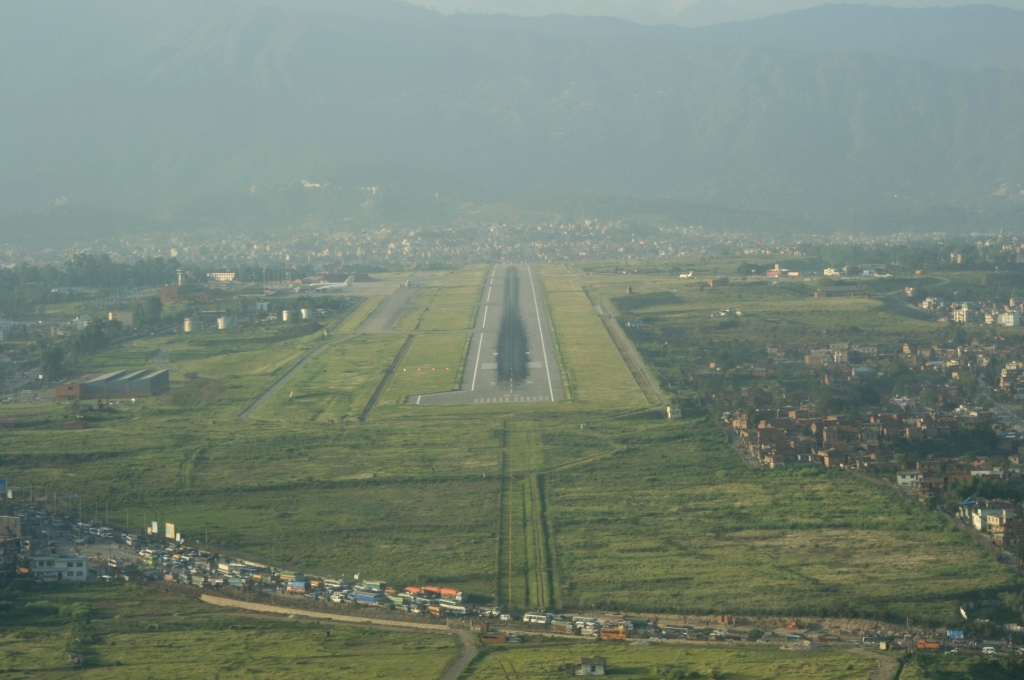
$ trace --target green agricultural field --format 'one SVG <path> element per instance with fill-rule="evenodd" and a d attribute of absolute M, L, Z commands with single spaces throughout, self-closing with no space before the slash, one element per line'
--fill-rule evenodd
<path fill-rule="evenodd" d="M 578 658 L 600 656 L 608 662 L 608 675 L 624 678 L 662 678 L 667 679 L 698 678 L 728 678 L 732 680 L 863 680 L 871 676 L 877 665 L 877 659 L 872 655 L 843 650 L 816 650 L 812 652 L 781 651 L 777 646 L 713 647 L 691 644 L 642 645 L 606 642 L 559 642 L 550 642 L 488 647 L 471 665 L 463 676 L 470 680 L 521 678 L 555 678 L 567 675 L 560 668 Z"/>
<path fill-rule="evenodd" d="M 577 277 L 562 267 L 540 267 L 540 272 L 553 330 L 556 352 L 562 368 L 563 383 L 571 399 L 588 407 L 626 410 L 646 406 L 648 403 L 581 287 Z"/>
<path fill-rule="evenodd" d="M 290 422 L 340 420 L 356 417 L 365 406 L 384 373 L 402 344 L 404 337 L 396 335 L 360 335 L 331 346 L 302 368 L 255 413 L 258 418 L 284 420 Z"/>
<path fill-rule="evenodd" d="M 14 679 L 92 678 L 110 680 L 201 678 L 269 678 L 292 679 L 410 677 L 410 668 L 416 677 L 439 678 L 459 653 L 454 639 L 444 635 L 365 629 L 350 626 L 230 614 L 190 599 L 126 585 L 80 587 L 54 586 L 43 589 L 9 589 L 0 617 L 0 675 Z M 69 651 L 81 655 L 85 662 L 81 669 L 69 666 Z"/>
<path fill-rule="evenodd" d="M 391 380 L 381 400 L 381 405 L 400 405 L 405 403 L 406 397 L 415 394 L 425 394 L 455 390 L 459 388 L 469 342 L 469 334 L 465 333 L 435 334 L 417 335 Z"/>

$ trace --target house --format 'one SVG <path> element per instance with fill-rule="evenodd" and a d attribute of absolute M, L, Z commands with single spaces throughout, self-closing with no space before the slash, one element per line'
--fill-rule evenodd
<path fill-rule="evenodd" d="M 28 559 L 31 573 L 38 580 L 49 582 L 57 581 L 70 582 L 83 582 L 87 580 L 89 570 L 87 557 L 73 553 L 31 554 Z"/>
<path fill-rule="evenodd" d="M 574 661 L 572 665 L 572 676 L 602 676 L 606 674 L 606 660 L 600 657 L 594 657 L 590 658 L 579 658 Z"/>
<path fill-rule="evenodd" d="M 920 484 L 924 477 L 922 472 L 914 470 L 914 471 L 909 470 L 897 472 L 897 482 L 898 486 L 906 488 L 912 488 L 916 489 Z"/>

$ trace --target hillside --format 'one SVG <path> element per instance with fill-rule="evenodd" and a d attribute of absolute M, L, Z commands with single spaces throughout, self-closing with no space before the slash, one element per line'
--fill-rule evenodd
<path fill-rule="evenodd" d="M 244 3 L 84 1 L 72 5 L 46 0 L 6 3 L 0 11 L 0 125 L 16 132 L 0 140 L 0 214 L 47 209 L 55 200 L 167 218 L 191 213 L 210 196 L 276 191 L 304 180 L 348 187 L 381 184 L 468 201 L 527 201 L 536 196 L 634 197 L 752 211 L 810 211 L 812 224 L 833 213 L 903 213 L 951 206 L 970 212 L 1005 205 L 1024 184 L 1024 72 L 923 62 L 924 46 L 903 55 L 885 54 L 903 30 L 869 39 L 873 24 L 826 19 L 844 28 L 848 50 L 798 39 L 813 22 L 845 9 L 778 16 L 773 33 L 760 22 L 691 31 L 608 20 L 450 16 L 387 3 L 350 2 L 333 11 L 297 10 Z M 984 23 L 975 23 L 950 50 L 978 63 L 986 43 Z M 1007 14 L 980 9 L 972 15 L 1009 28 Z M 8 219 L 0 225 L 0 242 L 13 227 Z"/>

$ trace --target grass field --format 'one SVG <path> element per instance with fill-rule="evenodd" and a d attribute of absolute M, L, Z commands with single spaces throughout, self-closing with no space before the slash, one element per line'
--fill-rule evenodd
<path fill-rule="evenodd" d="M 436 277 L 431 286 L 421 289 L 411 299 L 412 306 L 403 312 L 393 325 L 396 330 L 409 331 L 447 331 L 470 330 L 474 325 L 484 277 L 490 267 L 485 266 L 474 266 L 458 271 L 445 273 Z"/>
<path fill-rule="evenodd" d="M 292 379 L 255 413 L 257 417 L 265 419 L 282 419 L 290 422 L 340 420 L 356 417 L 366 404 L 383 374 L 403 342 L 404 337 L 395 335 L 361 335 L 330 347 L 301 369 Z"/>
<path fill-rule="evenodd" d="M 701 645 L 642 645 L 601 642 L 567 642 L 559 641 L 487 648 L 471 665 L 464 676 L 471 680 L 522 678 L 553 678 L 566 676 L 559 668 L 577 658 L 599 656 L 607 660 L 609 676 L 627 678 L 727 678 L 731 680 L 866 680 L 877 666 L 874 658 L 844 650 L 817 650 L 813 652 L 780 651 L 777 647 L 757 646 L 718 648 Z"/>
<path fill-rule="evenodd" d="M 381 405 L 401 405 L 409 395 L 449 391 L 459 389 L 469 343 L 469 334 L 464 333 L 417 335 L 397 370 L 381 400 Z"/>
<path fill-rule="evenodd" d="M 364 629 L 354 627 L 227 614 L 192 600 L 126 585 L 78 587 L 51 587 L 38 592 L 28 591 L 11 600 L 7 613 L 0 612 L 0 672 L 5 678 L 30 679 L 93 678 L 115 680 L 198 678 L 240 679 L 253 677 L 291 679 L 408 677 L 413 668 L 415 677 L 439 678 L 458 653 L 454 639 L 443 635 Z M 68 666 L 68 651 L 83 654 L 85 663 L 81 669 Z"/>
<path fill-rule="evenodd" d="M 351 335 L 362 322 L 350 316 L 351 326 L 246 422 L 235 416 L 303 355 L 325 342 L 321 334 L 293 335 L 294 326 L 146 339 L 133 346 L 125 362 L 146 362 L 163 347 L 174 365 L 211 377 L 176 384 L 171 394 L 86 415 L 89 430 L 61 432 L 56 424 L 71 411 L 63 405 L 0 405 L 0 418 L 41 413 L 41 422 L 1 432 L 0 473 L 19 492 L 81 494 L 86 521 L 96 516 L 138 532 L 146 520 L 174 521 L 190 544 L 208 531 L 211 549 L 320 575 L 362 574 L 400 584 L 430 581 L 452 585 L 514 608 L 600 608 L 655 612 L 812 615 L 827 612 L 921 622 L 956 620 L 959 601 L 1016 588 L 1013 576 L 939 517 L 884 488 L 844 474 L 750 471 L 741 464 L 716 424 L 700 419 L 668 422 L 655 412 L 632 412 L 648 404 L 588 300 L 577 275 L 561 266 L 538 267 L 572 401 L 566 403 L 415 408 L 403 405 L 407 395 L 458 388 L 468 333 L 417 333 L 378 406 L 363 424 L 356 419 L 404 340 L 405 334 Z M 765 296 L 765 319 L 793 315 L 799 328 L 822 330 L 816 301 L 758 289 Z M 661 305 L 661 314 L 706 315 L 720 303 L 683 290 L 677 300 L 637 295 L 630 313 Z M 463 276 L 448 275 L 439 290 L 471 289 L 487 271 L 482 267 Z M 620 285 L 612 275 L 593 275 L 586 285 L 609 297 Z M 852 300 L 848 315 L 885 316 L 872 300 Z M 94 358 L 94 366 L 119 366 L 120 347 Z M 885 332 L 880 321 L 866 320 L 863 327 Z"/>
<path fill-rule="evenodd" d="M 909 660 L 900 676 L 901 680 L 1016 680 L 1024 674 L 1024 664 L 1009 658 L 998 659 L 940 654 L 917 654 Z"/>
<path fill-rule="evenodd" d="M 335 335 L 350 335 L 356 332 L 356 331 L 387 297 L 382 295 L 366 297 L 360 304 L 358 308 L 351 313 L 338 327 L 334 332 Z"/>
<path fill-rule="evenodd" d="M 620 455 L 605 457 L 583 468 L 547 476 L 548 508 L 562 575 L 565 605 L 586 608 L 623 608 L 634 611 L 668 611 L 661 606 L 697 612 L 759 614 L 784 606 L 791 612 L 807 615 L 842 612 L 850 616 L 893 619 L 901 611 L 928 621 L 952 621 L 958 601 L 976 589 L 995 590 L 1008 587 L 1013 577 L 988 554 L 977 551 L 968 537 L 916 503 L 901 500 L 894 490 L 864 482 L 845 473 L 749 471 L 711 428 L 699 421 L 663 423 L 646 426 L 621 424 L 593 427 L 611 437 L 618 436 L 628 449 L 643 449 L 644 456 Z M 615 494 L 594 483 L 595 479 L 614 480 Z M 908 588 L 908 574 L 913 574 L 913 588 Z"/>
<path fill-rule="evenodd" d="M 538 267 L 553 329 L 556 353 L 559 358 L 565 389 L 572 400 L 591 408 L 627 409 L 645 407 L 648 403 L 580 286 L 578 278 L 562 267 Z"/>

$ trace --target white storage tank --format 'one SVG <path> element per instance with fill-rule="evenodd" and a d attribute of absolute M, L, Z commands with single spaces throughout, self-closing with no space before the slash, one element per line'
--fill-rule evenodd
<path fill-rule="evenodd" d="M 283 310 L 282 313 L 282 320 L 285 321 L 289 321 L 291 317 L 291 315 L 290 310 Z"/>
<path fill-rule="evenodd" d="M 311 310 L 307 308 L 300 309 L 301 319 L 303 320 L 307 320 L 311 319 L 312 315 Z"/>
<path fill-rule="evenodd" d="M 193 327 L 193 320 L 190 318 L 184 318 L 184 332 L 189 333 L 193 332 L 194 328 Z"/>

